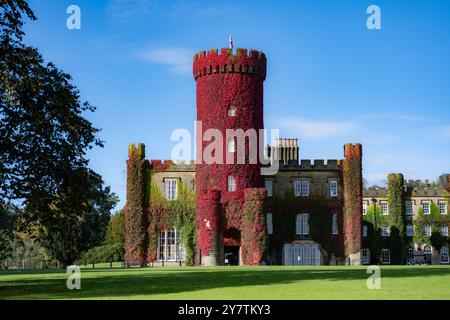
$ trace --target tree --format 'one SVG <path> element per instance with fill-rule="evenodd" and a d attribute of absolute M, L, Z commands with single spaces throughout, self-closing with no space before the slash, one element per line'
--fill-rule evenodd
<path fill-rule="evenodd" d="M 125 210 L 123 209 L 114 214 L 111 218 L 108 224 L 105 243 L 107 244 L 111 244 L 120 243 L 124 244 L 125 238 Z"/>
<path fill-rule="evenodd" d="M 20 229 L 28 232 L 38 230 L 36 234 L 52 255 L 65 263 L 71 263 L 80 251 L 103 241 L 109 212 L 114 205 L 114 196 L 108 188 L 104 188 L 102 178 L 88 169 L 88 161 L 85 156 L 87 150 L 97 146 L 103 147 L 103 142 L 95 136 L 100 131 L 82 116 L 87 112 L 92 112 L 96 109 L 88 103 L 80 100 L 79 92 L 71 82 L 71 77 L 51 63 L 46 64 L 37 49 L 29 47 L 22 43 L 24 17 L 35 21 L 36 18 L 26 2 L 21 0 L 1 1 L 0 8 L 0 142 L 1 147 L 0 160 L 0 204 L 15 203 L 23 210 Z"/>
<path fill-rule="evenodd" d="M 390 218 L 390 238 L 391 260 L 392 264 L 404 264 L 406 259 L 405 229 L 404 220 L 405 222 L 405 202 L 404 179 L 402 174 L 388 174 L 388 202 Z"/>
<path fill-rule="evenodd" d="M 79 257 L 82 252 L 99 245 L 104 242 L 108 223 L 110 219 L 110 212 L 114 207 L 118 200 L 115 194 L 111 193 L 109 187 L 104 188 L 102 180 L 100 176 L 92 171 L 86 170 L 82 170 L 73 174 L 72 178 L 63 185 L 54 202 L 51 203 L 49 219 L 50 223 L 39 228 L 39 233 L 43 241 L 42 243 L 50 254 L 65 265 L 71 264 Z"/>
<path fill-rule="evenodd" d="M 6 258 L 10 254 L 11 250 L 11 241 L 13 237 L 12 228 L 11 216 L 10 212 L 7 207 L 0 203 L 0 261 Z"/>

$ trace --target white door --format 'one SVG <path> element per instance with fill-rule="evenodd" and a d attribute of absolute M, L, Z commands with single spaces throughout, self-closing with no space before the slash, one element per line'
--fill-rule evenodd
<path fill-rule="evenodd" d="M 292 245 L 288 244 L 285 244 L 284 247 L 284 264 L 287 265 L 293 265 L 293 254 Z"/>
<path fill-rule="evenodd" d="M 308 266 L 312 265 L 311 257 L 312 255 L 312 251 L 311 253 L 312 248 L 311 245 L 307 244 L 306 243 L 303 247 L 303 265 Z"/>
<path fill-rule="evenodd" d="M 294 247 L 294 265 L 302 265 L 302 245 L 300 244 L 295 244 Z"/>

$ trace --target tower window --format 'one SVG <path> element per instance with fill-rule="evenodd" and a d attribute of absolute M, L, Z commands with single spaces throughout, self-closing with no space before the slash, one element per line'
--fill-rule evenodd
<path fill-rule="evenodd" d="M 230 139 L 227 144 L 227 151 L 230 153 L 235 153 L 236 151 L 235 141 L 234 139 Z"/>
<path fill-rule="evenodd" d="M 236 181 L 234 176 L 228 176 L 228 183 L 227 187 L 229 192 L 233 192 L 236 191 Z"/>
<path fill-rule="evenodd" d="M 228 110 L 228 116 L 231 117 L 235 117 L 236 115 L 236 109 L 234 107 L 230 107 Z"/>

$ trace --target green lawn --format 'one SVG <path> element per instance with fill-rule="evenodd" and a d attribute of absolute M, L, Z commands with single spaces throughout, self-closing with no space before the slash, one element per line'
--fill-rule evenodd
<path fill-rule="evenodd" d="M 368 290 L 366 286 L 367 273 L 364 267 L 281 267 L 226 267 L 206 268 L 202 267 L 123 269 L 96 269 L 82 268 L 81 290 L 69 291 L 66 286 L 67 275 L 61 270 L 12 271 L 0 271 L 0 299 L 189 299 L 193 300 L 204 299 L 350 299 L 450 299 L 450 266 L 409 267 L 405 266 L 386 266 L 381 269 L 381 290 Z"/>

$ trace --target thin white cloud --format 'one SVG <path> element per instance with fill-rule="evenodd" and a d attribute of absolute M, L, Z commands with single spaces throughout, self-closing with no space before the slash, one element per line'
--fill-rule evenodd
<path fill-rule="evenodd" d="M 310 139 L 331 137 L 341 135 L 346 135 L 351 133 L 355 131 L 359 126 L 358 122 L 346 121 L 334 121 L 314 120 L 302 118 L 282 118 L 274 122 L 282 131 L 286 130 L 303 138 L 310 138 Z"/>
<path fill-rule="evenodd" d="M 190 50 L 183 48 L 155 48 L 142 51 L 138 55 L 141 60 L 152 63 L 159 64 L 167 65 L 170 71 L 177 74 L 184 75 L 190 75 L 192 70 L 192 58 L 193 54 Z"/>

